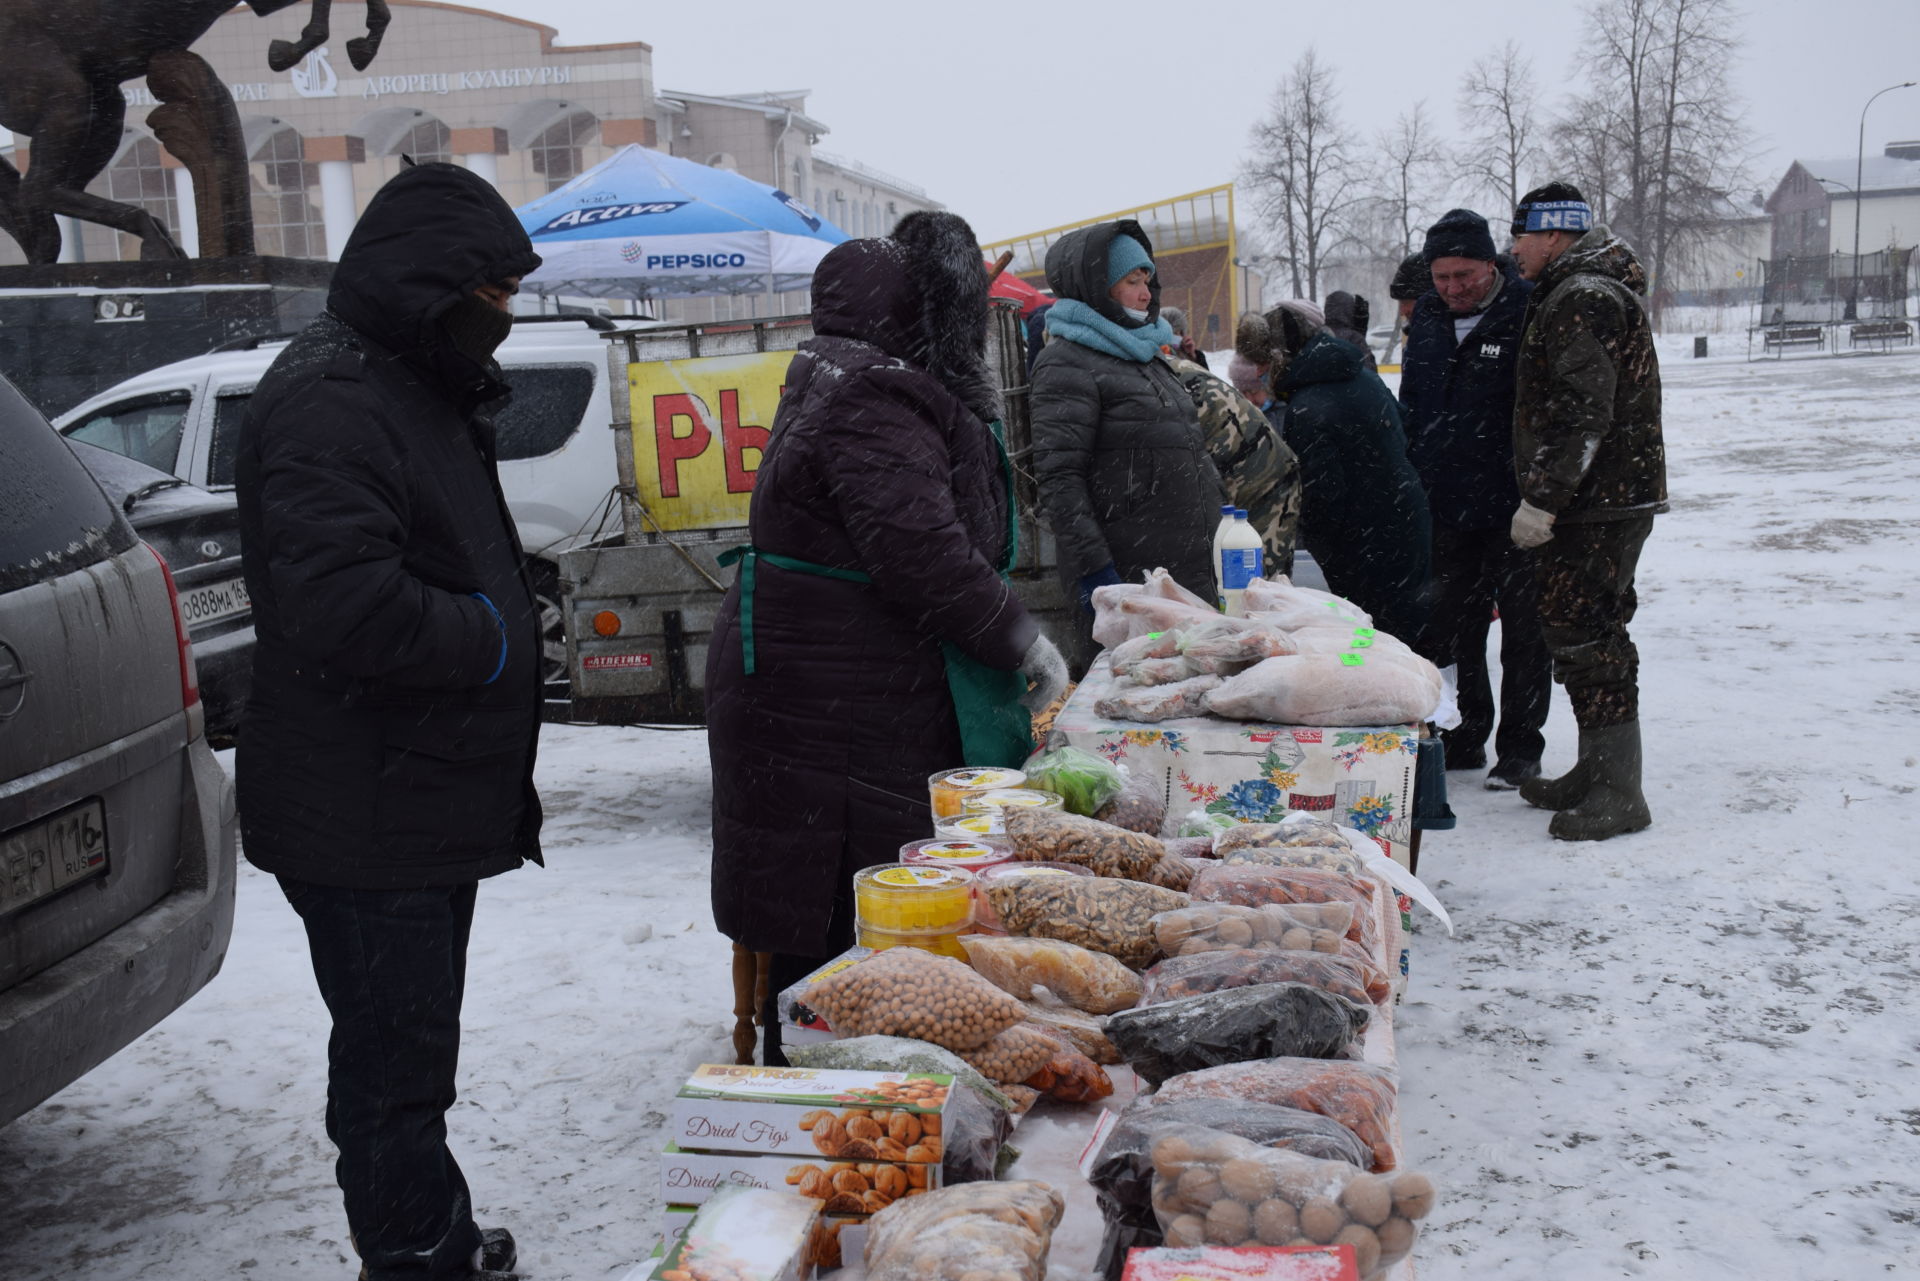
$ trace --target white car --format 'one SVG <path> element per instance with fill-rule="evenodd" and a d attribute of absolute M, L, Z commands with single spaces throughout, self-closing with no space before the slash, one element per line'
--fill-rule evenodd
<path fill-rule="evenodd" d="M 548 678 L 561 686 L 554 696 L 565 698 L 565 645 L 554 556 L 573 536 L 591 533 L 608 511 L 617 473 L 606 382 L 606 343 L 598 334 L 614 326 L 603 317 L 518 316 L 512 333 L 496 354 L 514 388 L 511 402 L 494 417 L 500 481 L 523 545 L 529 554 L 544 627 Z M 55 424 L 64 435 L 135 459 L 213 492 L 231 492 L 237 438 L 254 388 L 287 342 L 256 339 L 147 371 L 94 396 L 58 417 Z"/>

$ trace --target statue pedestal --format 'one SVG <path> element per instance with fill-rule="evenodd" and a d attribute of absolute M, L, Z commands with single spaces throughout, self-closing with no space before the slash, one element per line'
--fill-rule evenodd
<path fill-rule="evenodd" d="M 329 261 L 257 257 L 0 267 L 0 372 L 50 417 L 136 373 L 202 353 L 239 339 L 296 333 L 323 310 L 333 266 Z"/>

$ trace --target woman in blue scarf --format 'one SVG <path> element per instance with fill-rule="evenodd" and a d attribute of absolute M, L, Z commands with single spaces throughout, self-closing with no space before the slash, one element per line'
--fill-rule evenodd
<path fill-rule="evenodd" d="M 1209 548 L 1224 497 L 1191 397 L 1159 354 L 1176 339 L 1160 313 L 1160 289 L 1147 236 L 1135 221 L 1123 220 L 1070 231 L 1050 248 L 1045 263 L 1048 284 L 1059 300 L 1046 315 L 1048 343 L 1032 367 L 1033 461 L 1042 509 L 1057 540 L 1061 582 L 1070 600 L 1078 601 L 1083 665 L 1091 656 L 1091 592 L 1100 585 L 1139 580 L 1143 572 L 1164 566 L 1181 585 L 1210 601 L 1216 592 Z"/>

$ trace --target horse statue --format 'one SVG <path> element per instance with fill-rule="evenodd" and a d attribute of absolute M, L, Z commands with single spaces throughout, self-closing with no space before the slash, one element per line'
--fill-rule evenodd
<path fill-rule="evenodd" d="M 251 255 L 254 247 L 244 139 L 231 94 L 208 63 L 188 49 L 235 5 L 235 0 L 0 0 L 0 126 L 31 138 L 30 164 L 24 175 L 0 157 L 0 228 L 19 242 L 30 263 L 54 263 L 62 245 L 56 214 L 104 225 L 141 238 L 143 260 L 184 258 L 161 223 L 144 209 L 90 194 L 84 189 L 104 170 L 120 147 L 126 112 L 122 82 L 144 76 L 160 104 L 146 118 L 157 137 L 193 176 L 202 257 Z M 327 39 L 332 0 L 311 0 L 310 19 L 297 41 L 272 40 L 268 52 L 269 67 L 284 72 Z M 367 0 L 367 35 L 348 41 L 348 56 L 357 70 L 373 60 L 390 19 L 388 0 Z M 266 16 L 300 4 L 303 0 L 244 0 L 257 15 Z"/>

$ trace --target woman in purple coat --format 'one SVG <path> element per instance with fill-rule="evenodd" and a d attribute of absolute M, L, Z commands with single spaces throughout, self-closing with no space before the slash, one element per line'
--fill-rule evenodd
<path fill-rule="evenodd" d="M 1000 404 L 985 354 L 988 279 L 973 231 L 951 213 L 915 213 L 887 238 L 849 241 L 828 253 L 813 277 L 815 335 L 795 355 L 749 508 L 751 546 L 715 623 L 705 676 L 714 792 L 712 894 L 717 927 L 748 951 L 773 953 L 769 990 L 774 994 L 854 942 L 851 876 L 864 867 L 895 860 L 901 844 L 931 835 L 927 776 L 964 764 L 1016 764 L 1026 754 L 1026 711 L 1050 703 L 1065 683 L 1065 663 L 1000 574 L 1012 553 L 1010 470 L 996 430 Z M 765 1059 L 780 1064 L 776 1017 L 765 1009 Z"/>

